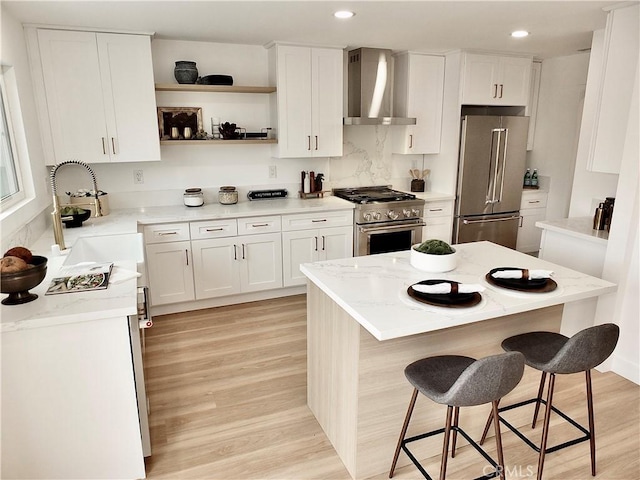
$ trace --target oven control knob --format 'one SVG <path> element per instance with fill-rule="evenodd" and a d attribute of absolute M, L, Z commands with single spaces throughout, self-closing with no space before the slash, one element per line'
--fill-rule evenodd
<path fill-rule="evenodd" d="M 405 218 L 411 217 L 412 211 L 413 210 L 407 209 L 403 209 L 403 214 Z"/>
<path fill-rule="evenodd" d="M 363 216 L 364 220 L 368 222 L 369 220 L 370 222 L 372 218 L 372 214 L 368 212 L 366 213 L 364 213 Z"/>
<path fill-rule="evenodd" d="M 411 212 L 414 216 L 418 217 L 420 214 L 420 210 L 418 209 L 411 209 Z"/>
<path fill-rule="evenodd" d="M 373 216 L 375 220 L 379 220 L 381 219 L 381 215 L 380 212 L 375 212 L 373 215 Z"/>
<path fill-rule="evenodd" d="M 387 217 L 392 220 L 396 220 L 399 216 L 395 211 L 391 210 L 387 212 Z"/>

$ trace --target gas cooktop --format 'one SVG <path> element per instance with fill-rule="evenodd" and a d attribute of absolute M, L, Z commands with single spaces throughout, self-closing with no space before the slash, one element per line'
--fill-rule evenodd
<path fill-rule="evenodd" d="M 351 202 L 359 204 L 382 203 L 400 201 L 413 200 L 417 197 L 412 194 L 391 189 L 389 186 L 372 186 L 370 187 L 343 188 L 333 189 L 333 195 Z"/>

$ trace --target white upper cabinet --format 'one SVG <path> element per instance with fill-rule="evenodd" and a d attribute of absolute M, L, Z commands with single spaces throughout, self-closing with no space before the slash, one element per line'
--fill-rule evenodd
<path fill-rule="evenodd" d="M 537 118 L 537 114 L 539 97 L 542 63 L 538 61 L 534 61 L 532 64 L 531 83 L 529 101 L 526 110 L 525 115 L 530 117 L 527 142 L 527 151 L 533 150 L 535 134 L 535 126 Z"/>
<path fill-rule="evenodd" d="M 285 45 L 275 45 L 270 50 L 270 60 L 271 76 L 275 78 L 277 89 L 276 107 L 278 144 L 274 148 L 276 156 L 282 158 L 342 156 L 343 77 L 343 51 L 339 49 L 306 47 Z"/>
<path fill-rule="evenodd" d="M 466 53 L 464 56 L 462 104 L 475 105 L 522 106 L 526 106 L 529 101 L 532 58 L 527 57 L 502 56 Z"/>
<path fill-rule="evenodd" d="M 393 141 L 393 153 L 408 154 L 432 154 L 439 153 L 440 149 L 444 87 L 445 57 L 406 52 L 395 56 L 394 93 L 394 116 L 416 118 L 416 125 L 400 127 L 398 134 L 394 134 Z"/>
<path fill-rule="evenodd" d="M 619 174 L 625 139 L 630 108 L 638 109 L 638 105 L 631 105 L 634 84 L 638 81 L 639 29 L 640 6 L 635 4 L 612 10 L 609 14 L 604 32 L 594 32 L 589 68 L 580 141 L 589 141 L 587 168 L 595 172 Z M 591 126 L 586 124 L 588 108 L 593 113 Z"/>
<path fill-rule="evenodd" d="M 41 108 L 40 117 L 44 136 L 46 163 L 53 164 L 72 159 L 76 159 L 89 163 L 155 161 L 160 160 L 160 153 L 150 41 L 148 36 L 38 29 L 30 42 L 37 98 Z"/>

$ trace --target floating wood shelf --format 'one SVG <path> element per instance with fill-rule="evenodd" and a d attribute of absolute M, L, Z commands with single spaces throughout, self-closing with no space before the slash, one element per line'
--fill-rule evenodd
<path fill-rule="evenodd" d="M 277 139 L 231 139 L 229 140 L 161 140 L 160 145 L 178 145 L 183 146 L 188 144 L 191 145 L 227 145 L 250 144 L 256 145 L 259 144 L 277 144 Z"/>
<path fill-rule="evenodd" d="M 256 86 L 234 86 L 212 85 L 186 84 L 155 84 L 155 91 L 161 91 L 184 92 L 200 92 L 223 93 L 238 93 L 267 94 L 276 92 L 276 87 L 266 86 L 268 87 Z"/>

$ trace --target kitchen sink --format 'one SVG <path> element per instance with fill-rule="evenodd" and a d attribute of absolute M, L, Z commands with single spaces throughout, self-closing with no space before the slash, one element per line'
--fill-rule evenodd
<path fill-rule="evenodd" d="M 132 233 L 130 234 L 117 234 L 81 237 L 76 240 L 65 260 L 63 265 L 72 265 L 84 262 L 103 262 L 134 261 L 137 263 L 144 263 L 144 258 L 143 237 L 141 233 Z"/>

